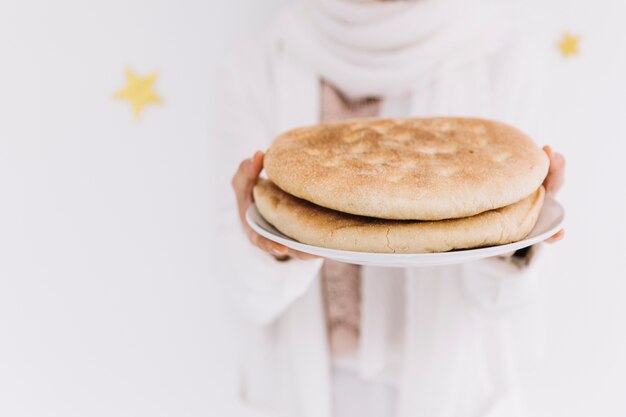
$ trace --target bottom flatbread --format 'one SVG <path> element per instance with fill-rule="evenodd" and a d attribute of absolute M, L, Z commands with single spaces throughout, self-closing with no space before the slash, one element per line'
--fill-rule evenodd
<path fill-rule="evenodd" d="M 444 252 L 456 249 L 465 249 L 505 244 L 521 240 L 529 234 L 537 221 L 544 199 L 544 188 L 540 187 L 536 192 L 522 200 L 506 207 L 481 213 L 470 217 L 446 220 L 431 221 L 389 220 L 357 216 L 324 208 L 293 196 L 283 191 L 270 181 L 262 179 L 256 185 L 253 192 L 256 205 L 261 215 L 282 233 L 302 243 L 326 248 L 375 253 L 425 253 Z"/>

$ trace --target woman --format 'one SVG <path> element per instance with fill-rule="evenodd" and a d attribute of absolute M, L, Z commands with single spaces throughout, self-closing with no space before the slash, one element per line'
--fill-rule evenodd
<path fill-rule="evenodd" d="M 536 281 L 544 278 L 545 248 L 540 244 L 514 255 L 443 267 L 398 269 L 351 266 L 297 252 L 258 236 L 245 222 L 245 211 L 252 202 L 251 190 L 263 168 L 263 152 L 247 157 L 255 149 L 266 149 L 277 134 L 294 127 L 353 117 L 427 116 L 436 115 L 475 116 L 497 119 L 529 131 L 535 84 L 529 58 L 502 10 L 475 0 L 417 0 L 413 1 L 305 0 L 287 8 L 264 35 L 234 53 L 221 67 L 216 84 L 214 125 L 219 148 L 216 177 L 225 200 L 219 206 L 224 280 L 230 285 L 233 298 L 247 319 L 246 353 L 242 363 L 240 401 L 252 415 L 314 417 L 371 416 L 522 416 L 516 383 L 519 369 L 535 352 L 530 331 Z M 563 180 L 564 158 L 545 147 L 552 164 L 545 185 L 549 193 L 556 193 Z M 231 176 L 234 195 L 227 188 Z"/>

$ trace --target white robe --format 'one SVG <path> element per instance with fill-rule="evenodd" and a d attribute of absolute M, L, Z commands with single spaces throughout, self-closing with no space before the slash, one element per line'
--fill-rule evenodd
<path fill-rule="evenodd" d="M 258 150 L 265 150 L 277 134 L 289 128 L 319 122 L 319 77 L 305 66 L 288 60 L 269 32 L 253 42 L 236 48 L 232 55 L 217 71 L 213 94 L 213 118 L 214 179 L 216 186 L 217 232 L 220 248 L 220 279 L 228 285 L 230 295 L 246 322 L 244 348 L 240 371 L 239 404 L 244 416 L 331 417 L 329 362 L 319 276 L 322 260 L 280 262 L 250 244 L 241 227 L 230 182 L 240 162 Z M 513 416 L 523 415 L 517 394 L 519 368 L 533 359 L 537 352 L 534 315 L 537 282 L 545 277 L 545 248 L 538 244 L 527 267 L 497 258 L 444 267 L 401 269 L 364 267 L 362 271 L 362 331 L 358 370 L 364 379 L 392 381 L 399 391 L 398 415 L 416 417 Z M 533 133 L 528 121 L 534 81 L 518 82 L 532 72 L 518 65 L 518 53 L 509 52 L 465 66 L 452 83 L 444 77 L 427 79 L 409 95 L 409 114 L 419 116 L 446 114 L 486 116 L 508 122 Z M 476 94 L 466 92 L 470 83 Z"/>

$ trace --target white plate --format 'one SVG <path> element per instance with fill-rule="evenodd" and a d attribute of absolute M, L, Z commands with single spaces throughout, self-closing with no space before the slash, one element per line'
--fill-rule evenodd
<path fill-rule="evenodd" d="M 523 240 L 509 244 L 473 249 L 452 251 L 443 253 L 405 254 L 394 254 L 361 252 L 330 249 L 301 243 L 281 233 L 262 217 L 253 203 L 245 214 L 248 224 L 259 234 L 273 241 L 299 251 L 348 263 L 373 266 L 400 267 L 435 266 L 440 265 L 457 264 L 503 254 L 536 244 L 550 237 L 561 229 L 564 218 L 564 211 L 561 205 L 551 197 L 547 196 L 537 222 L 530 234 Z"/>

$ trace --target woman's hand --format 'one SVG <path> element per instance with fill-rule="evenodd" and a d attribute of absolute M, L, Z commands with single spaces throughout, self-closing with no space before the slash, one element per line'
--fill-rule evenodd
<path fill-rule="evenodd" d="M 242 161 L 237 171 L 233 177 L 231 183 L 236 196 L 240 220 L 243 227 L 251 243 L 266 252 L 281 260 L 289 259 L 289 256 L 300 259 L 314 259 L 318 257 L 290 249 L 283 245 L 265 238 L 254 231 L 247 223 L 245 217 L 246 211 L 253 201 L 253 196 L 252 191 L 263 168 L 263 152 L 257 151 L 252 158 Z"/>
<path fill-rule="evenodd" d="M 549 171 L 543 183 L 547 194 L 552 196 L 556 194 L 562 186 L 564 182 L 565 168 L 565 159 L 563 155 L 559 153 L 555 153 L 550 146 L 544 146 L 543 149 L 550 161 Z M 548 243 L 553 243 L 562 239 L 565 233 L 564 229 L 562 229 L 551 237 L 545 241 Z"/>
<path fill-rule="evenodd" d="M 558 153 L 555 153 L 550 146 L 544 146 L 543 149 L 549 158 L 550 164 L 548 174 L 544 180 L 543 185 L 548 195 L 555 195 L 562 186 L 564 182 L 565 164 L 565 159 L 563 155 Z M 547 243 L 554 243 L 562 239 L 565 234 L 565 230 L 561 229 L 555 234 L 546 240 L 544 241 Z M 507 259 L 511 257 L 516 252 L 511 252 L 499 256 L 500 258 Z"/>

